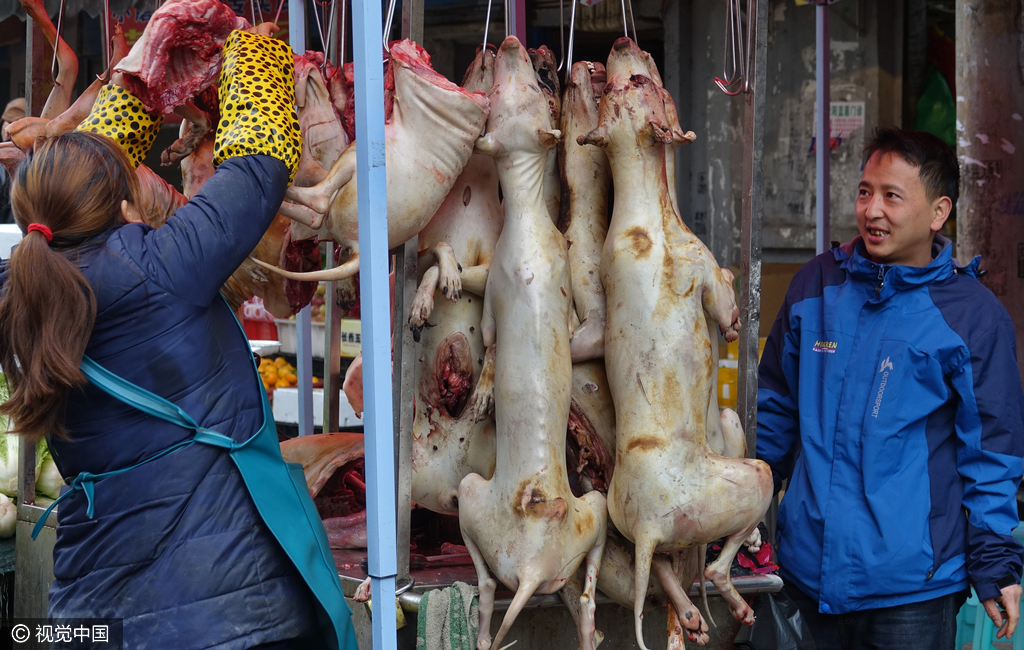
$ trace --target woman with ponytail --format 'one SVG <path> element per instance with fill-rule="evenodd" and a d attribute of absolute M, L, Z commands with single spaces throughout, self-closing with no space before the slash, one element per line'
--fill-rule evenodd
<path fill-rule="evenodd" d="M 12 207 L 24 237 L 7 261 L 0 261 L 0 363 L 9 381 L 10 397 L 0 408 L 12 420 L 14 432 L 33 440 L 45 436 L 67 487 L 58 499 L 53 581 L 49 593 L 49 616 L 54 619 L 119 618 L 124 649 L 356 648 L 348 611 L 323 529 L 302 478 L 282 462 L 274 424 L 249 346 L 218 289 L 254 248 L 278 210 L 303 148 L 294 108 L 292 53 L 281 41 L 234 30 L 224 46 L 213 176 L 199 193 L 157 230 L 141 223 L 135 202 L 139 189 L 134 170 L 154 141 L 159 122 L 115 75 L 77 131 L 50 139 L 35 147 L 13 176 Z"/>

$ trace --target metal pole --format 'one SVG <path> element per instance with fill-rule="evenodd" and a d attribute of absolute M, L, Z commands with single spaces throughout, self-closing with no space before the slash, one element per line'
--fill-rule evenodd
<path fill-rule="evenodd" d="M 830 245 L 830 155 L 830 43 L 828 5 L 828 0 L 819 0 L 816 9 L 816 135 L 816 254 L 824 253 Z"/>
<path fill-rule="evenodd" d="M 526 31 L 526 15 L 525 0 L 506 0 L 506 19 L 508 23 L 508 31 L 509 35 L 516 36 L 525 47 L 527 38 Z"/>
<path fill-rule="evenodd" d="M 340 333 L 341 311 L 337 303 L 336 282 L 326 282 L 324 299 L 324 311 L 325 334 L 323 392 L 323 433 L 339 431 L 340 393 L 342 382 L 340 371 Z M 329 241 L 326 245 L 327 261 L 326 268 L 334 268 L 335 245 Z"/>
<path fill-rule="evenodd" d="M 756 20 L 751 67 L 747 73 L 751 82 L 749 90 L 744 96 L 745 102 L 743 179 L 746 190 L 743 195 L 741 237 L 741 289 L 740 322 L 744 325 L 740 331 L 738 369 L 738 412 L 744 427 L 749 458 L 756 455 L 756 427 L 760 314 L 762 227 L 764 195 L 764 176 L 763 172 L 766 88 L 767 23 L 768 0 L 755 0 L 756 8 L 753 16 L 748 16 L 748 20 Z"/>
<path fill-rule="evenodd" d="M 288 0 L 289 40 L 290 45 L 295 53 L 302 54 L 306 51 L 305 25 L 306 27 L 304 0 Z"/>
<path fill-rule="evenodd" d="M 314 431 L 313 416 L 312 377 L 311 306 L 307 305 L 296 316 L 296 338 L 298 413 L 298 432 L 300 436 L 312 435 Z M 289 0 L 289 40 L 293 51 L 300 54 L 305 52 L 305 13 L 303 0 Z"/>
<path fill-rule="evenodd" d="M 396 466 L 397 568 L 397 581 L 404 584 L 410 576 L 411 506 L 411 477 L 414 403 L 416 396 L 416 361 L 420 346 L 414 341 L 411 331 L 406 325 L 408 310 L 414 299 L 417 283 L 418 235 L 395 249 L 396 269 L 396 280 L 394 300 L 394 325 L 393 381 L 394 435 L 397 452 L 395 459 Z M 423 39 L 424 0 L 402 0 L 402 37 L 421 43 Z"/>
<path fill-rule="evenodd" d="M 368 574 L 372 577 L 371 594 L 374 604 L 372 623 L 374 648 L 378 650 L 397 649 L 395 600 L 396 544 L 394 446 L 391 392 L 391 334 L 388 265 L 386 162 L 384 133 L 383 70 L 381 55 L 382 24 L 380 3 L 357 0 L 353 5 L 353 43 L 355 86 L 359 250 L 361 259 L 360 284 L 362 307 L 365 454 L 367 487 Z"/>

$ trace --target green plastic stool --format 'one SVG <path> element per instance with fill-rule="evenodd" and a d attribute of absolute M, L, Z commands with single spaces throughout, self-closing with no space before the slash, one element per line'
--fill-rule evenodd
<path fill-rule="evenodd" d="M 961 608 L 956 618 L 957 630 L 955 641 L 955 650 L 962 650 L 966 643 L 971 642 L 973 650 L 996 650 L 994 645 L 996 629 L 994 625 L 987 615 L 972 586 L 970 596 Z M 1012 639 L 1012 650 L 1024 650 L 1024 626 L 1018 623 L 1018 627 Z M 1015 538 L 1024 545 L 1024 521 L 1012 532 Z M 1021 606 L 1024 611 L 1024 597 Z M 1008 642 L 1000 640 L 1001 645 Z"/>

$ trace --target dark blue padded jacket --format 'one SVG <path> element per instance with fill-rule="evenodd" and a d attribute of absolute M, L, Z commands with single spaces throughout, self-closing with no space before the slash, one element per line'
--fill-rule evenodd
<path fill-rule="evenodd" d="M 85 494 L 79 492 L 60 504 L 49 610 L 50 617 L 123 617 L 126 649 L 240 649 L 316 633 L 313 600 L 308 588 L 259 516 L 237 469 L 224 449 L 196 444 L 123 474 L 95 483 L 95 517 L 87 518 Z M 227 305 L 217 296 L 220 286 L 256 245 L 282 201 L 289 174 L 285 164 L 268 156 L 245 156 L 227 159 L 197 195 L 158 230 L 139 224 L 123 225 L 84 247 L 76 259 L 97 297 L 97 316 L 86 354 L 108 370 L 177 404 L 202 426 L 243 442 L 262 426 L 261 388 L 247 343 Z M 65 419 L 71 440 L 50 440 L 61 476 L 72 477 L 85 470 L 95 474 L 134 465 L 193 433 L 140 412 L 88 384 L 71 395 Z"/>
<path fill-rule="evenodd" d="M 783 577 L 818 601 L 820 612 L 835 614 L 923 601 L 965 589 L 969 580 L 983 600 L 1000 594 L 996 582 L 1021 579 L 1022 549 L 1010 534 L 1018 523 L 1015 498 L 1024 465 L 1024 401 L 1018 369 L 1013 324 L 1003 305 L 976 278 L 978 259 L 963 269 L 954 265 L 950 241 L 936 236 L 932 262 L 924 267 L 878 265 L 865 257 L 860 239 L 817 256 L 796 274 L 766 344 L 759 369 L 757 456 L 770 464 L 777 483 L 790 479 L 778 516 L 779 555 Z"/>

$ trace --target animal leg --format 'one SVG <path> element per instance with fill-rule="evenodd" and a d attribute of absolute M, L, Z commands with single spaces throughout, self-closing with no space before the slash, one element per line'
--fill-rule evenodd
<path fill-rule="evenodd" d="M 74 85 L 78 72 L 78 61 L 73 51 L 63 38 L 59 36 L 43 5 L 40 0 L 22 0 L 21 4 L 23 9 L 40 28 L 51 47 L 57 50 L 58 71 L 57 76 L 54 80 L 54 86 L 41 112 L 39 117 L 49 120 L 58 116 L 67 110 L 71 104 L 71 99 Z"/>
<path fill-rule="evenodd" d="M 721 431 L 724 447 L 721 455 L 732 458 L 745 458 L 747 450 L 745 435 L 738 414 L 732 409 L 726 408 L 722 410 L 720 417 Z"/>
<path fill-rule="evenodd" d="M 539 582 L 534 579 L 529 581 L 521 580 L 519 586 L 507 611 L 498 632 L 493 639 L 492 647 L 501 648 L 501 642 L 505 637 L 521 611 L 529 599 L 534 593 L 539 585 Z M 478 642 L 478 650 L 489 650 L 486 648 L 481 648 Z"/>
<path fill-rule="evenodd" d="M 667 557 L 661 554 L 655 554 L 652 561 L 653 567 L 675 610 L 690 640 L 700 645 L 705 645 L 709 640 L 707 623 L 703 620 L 700 613 L 681 586 L 679 577 L 673 569 Z"/>
<path fill-rule="evenodd" d="M 605 320 L 604 316 L 595 309 L 587 314 L 585 320 L 576 328 L 570 343 L 570 349 L 571 359 L 574 364 L 602 357 L 604 356 L 604 340 Z"/>
<path fill-rule="evenodd" d="M 742 544 L 757 525 L 759 518 L 752 525 L 729 536 L 717 560 L 705 569 L 704 575 L 714 583 L 719 592 L 729 604 L 733 616 L 745 625 L 752 625 L 754 621 L 753 611 L 737 592 L 731 581 L 730 572 L 731 564 Z"/>
<path fill-rule="evenodd" d="M 180 137 L 161 153 L 161 166 L 168 166 L 179 162 L 193 151 L 202 141 L 210 131 L 211 125 L 208 116 L 191 102 L 187 102 L 182 106 L 175 108 L 173 112 L 183 118 Z"/>
<path fill-rule="evenodd" d="M 422 266 L 429 264 L 431 260 L 435 262 L 439 272 L 438 286 L 443 294 L 452 302 L 456 302 L 462 296 L 462 283 L 460 275 L 463 269 L 461 265 L 457 260 L 450 244 L 443 240 L 436 243 L 429 249 L 419 255 L 418 263 Z"/>
<path fill-rule="evenodd" d="M 708 263 L 709 268 L 705 276 L 705 286 L 702 296 L 702 303 L 706 314 L 711 316 L 718 324 L 726 340 L 730 342 L 737 340 L 740 326 L 739 319 L 739 310 L 736 304 L 735 295 L 732 284 L 734 276 L 728 269 L 718 267 Z"/>
<path fill-rule="evenodd" d="M 439 275 L 439 269 L 437 265 L 433 265 L 425 272 L 413 300 L 408 322 L 414 329 L 414 333 L 423 327 L 432 312 L 434 305 L 433 297 L 437 286 Z"/>
<path fill-rule="evenodd" d="M 496 354 L 496 344 L 491 344 L 486 350 L 483 367 L 481 371 L 477 386 L 471 399 L 474 422 L 480 422 L 493 413 L 494 405 L 494 369 Z"/>
<path fill-rule="evenodd" d="M 653 540 L 638 538 L 635 544 L 635 554 L 634 571 L 635 575 L 634 608 L 635 634 L 640 650 L 648 650 L 643 640 L 642 622 L 643 614 L 643 608 L 647 592 L 655 544 Z"/>
<path fill-rule="evenodd" d="M 607 534 L 602 530 L 597 542 L 588 552 L 586 558 L 586 575 L 583 593 L 579 596 L 580 616 L 578 623 L 579 637 L 582 650 L 596 650 L 604 638 L 604 634 L 596 630 L 595 616 L 596 608 L 596 587 Z"/>
<path fill-rule="evenodd" d="M 314 230 L 319 230 L 323 222 L 324 216 L 303 205 L 284 201 L 278 210 L 278 213 Z"/>
<path fill-rule="evenodd" d="M 581 628 L 581 602 L 583 591 L 579 578 L 579 574 L 577 573 L 568 578 L 563 586 L 558 592 L 558 594 L 568 610 L 579 631 Z M 581 634 L 578 646 L 579 650 L 583 649 L 582 636 Z"/>
<path fill-rule="evenodd" d="M 477 572 L 479 593 L 479 623 L 477 641 L 477 650 L 489 650 L 492 646 L 491 637 L 489 631 L 491 618 L 494 606 L 494 596 L 496 588 L 496 580 L 490 575 L 488 567 L 482 554 L 467 531 L 463 530 L 464 541 Z"/>
<path fill-rule="evenodd" d="M 356 164 L 355 146 L 350 147 L 335 161 L 324 180 L 311 187 L 289 187 L 286 193 L 287 200 L 307 206 L 320 214 L 326 214 L 336 193 L 355 176 Z"/>
<path fill-rule="evenodd" d="M 485 295 L 485 291 L 487 279 L 489 273 L 490 263 L 467 267 L 462 268 L 461 279 L 463 289 L 481 296 Z"/>

